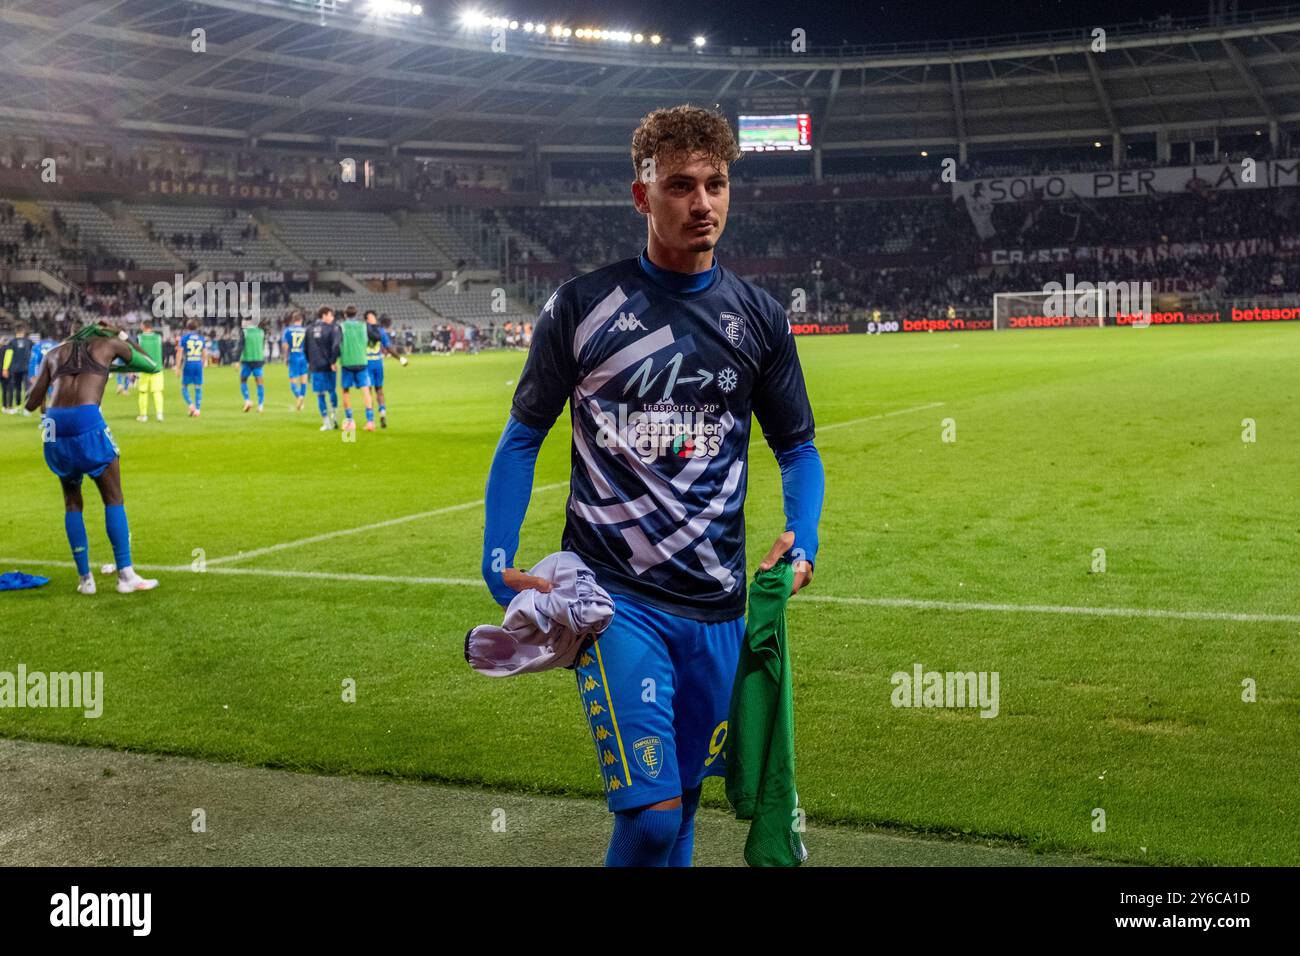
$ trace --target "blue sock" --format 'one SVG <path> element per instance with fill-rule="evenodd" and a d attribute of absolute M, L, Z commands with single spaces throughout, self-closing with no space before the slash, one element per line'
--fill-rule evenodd
<path fill-rule="evenodd" d="M 65 530 L 79 574 L 84 577 L 90 573 L 88 545 L 88 539 L 82 511 L 65 512 Z"/>
<path fill-rule="evenodd" d="M 667 864 L 682 823 L 682 807 L 676 807 L 669 809 L 642 809 L 617 812 L 605 863 L 606 867 L 625 866 L 663 866 Z"/>
<path fill-rule="evenodd" d="M 332 409 L 337 410 L 339 403 L 337 391 L 335 389 L 331 389 L 329 393 L 330 403 Z"/>
<path fill-rule="evenodd" d="M 116 566 L 119 570 L 132 565 L 129 531 L 124 505 L 110 505 L 105 507 L 105 521 L 107 534 L 112 544 Z"/>
<path fill-rule="evenodd" d="M 365 412 L 366 422 L 374 422 L 374 411 L 372 407 L 366 407 Z"/>
<path fill-rule="evenodd" d="M 195 386 L 195 405 L 196 409 L 201 409 L 202 393 L 202 386 Z"/>
<path fill-rule="evenodd" d="M 674 845 L 668 859 L 668 867 L 686 867 L 692 865 L 693 850 L 695 830 L 695 815 L 701 798 L 702 784 L 693 789 L 685 790 L 682 796 L 682 822 Z"/>
<path fill-rule="evenodd" d="M 345 409 L 345 418 L 350 422 L 353 418 L 353 411 L 350 407 Z"/>
<path fill-rule="evenodd" d="M 379 410 L 379 414 L 382 416 L 386 415 L 386 405 L 380 403 Z"/>
<path fill-rule="evenodd" d="M 240 386 L 242 396 L 246 402 L 248 401 L 250 396 L 246 379 L 241 379 Z"/>
<path fill-rule="evenodd" d="M 264 403 L 264 384 L 260 382 L 256 385 L 258 400 L 258 404 L 261 405 Z"/>
<path fill-rule="evenodd" d="M 182 394 L 183 400 L 187 406 L 192 404 L 189 393 L 190 386 L 186 385 L 182 385 Z"/>
<path fill-rule="evenodd" d="M 318 406 L 322 417 L 328 417 L 328 409 L 326 399 L 326 393 L 322 392 L 317 392 Z"/>

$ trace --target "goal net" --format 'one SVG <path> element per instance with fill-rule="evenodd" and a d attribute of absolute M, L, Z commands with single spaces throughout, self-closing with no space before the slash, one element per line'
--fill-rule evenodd
<path fill-rule="evenodd" d="M 1104 316 L 1096 314 L 1081 314 L 1087 312 L 1098 312 L 1095 308 L 1077 309 L 1068 302 L 1063 303 L 1061 295 L 1040 291 L 995 293 L 993 299 L 993 329 L 998 330 L 1013 328 L 1044 328 L 1059 327 L 1100 326 L 1104 324 Z"/>

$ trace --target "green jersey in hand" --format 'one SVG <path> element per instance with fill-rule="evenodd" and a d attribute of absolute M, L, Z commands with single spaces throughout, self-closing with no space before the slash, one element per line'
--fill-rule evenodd
<path fill-rule="evenodd" d="M 743 855 L 749 866 L 798 866 L 808 855 L 800 837 L 802 814 L 798 812 L 794 773 L 794 730 L 792 684 L 785 614 L 793 579 L 792 564 L 781 560 L 771 569 L 755 573 L 749 593 L 745 635 L 732 694 L 728 720 L 726 794 L 739 819 L 752 820 Z"/>

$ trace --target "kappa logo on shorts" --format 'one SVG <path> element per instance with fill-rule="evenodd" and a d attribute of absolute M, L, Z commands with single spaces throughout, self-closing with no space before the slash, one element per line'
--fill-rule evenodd
<path fill-rule="evenodd" d="M 719 327 L 734 347 L 739 347 L 744 338 L 746 330 L 746 321 L 744 316 L 729 312 L 722 312 L 719 317 Z"/>
<path fill-rule="evenodd" d="M 653 778 L 657 778 L 662 767 L 662 746 L 661 739 L 656 736 L 642 738 L 634 742 L 633 747 L 636 758 L 641 767 Z"/>

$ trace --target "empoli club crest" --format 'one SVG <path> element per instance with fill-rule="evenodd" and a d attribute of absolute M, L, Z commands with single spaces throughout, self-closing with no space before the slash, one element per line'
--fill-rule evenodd
<path fill-rule="evenodd" d="M 634 753 L 639 764 L 652 778 L 657 778 L 662 766 L 662 750 L 661 739 L 656 736 L 642 738 L 634 742 L 633 747 Z"/>

